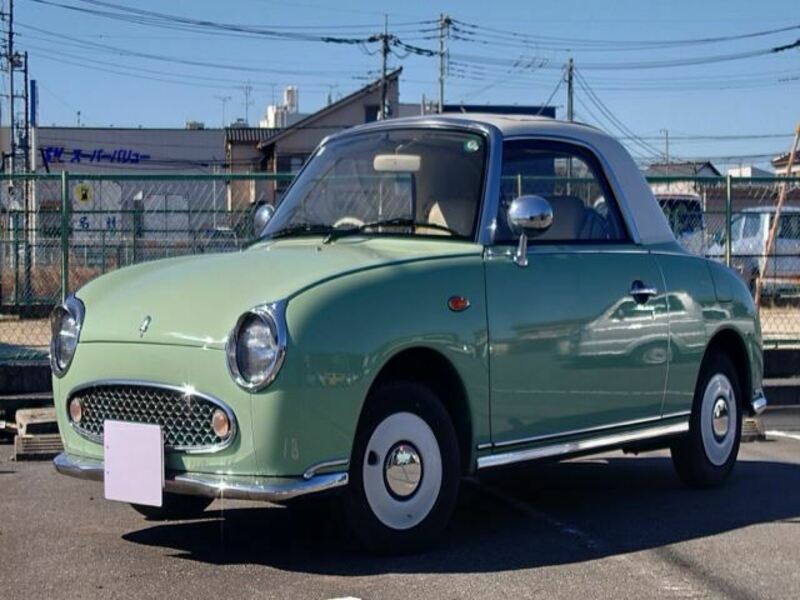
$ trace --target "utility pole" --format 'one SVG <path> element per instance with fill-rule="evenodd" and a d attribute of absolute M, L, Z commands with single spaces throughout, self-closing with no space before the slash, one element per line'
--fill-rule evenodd
<path fill-rule="evenodd" d="M 381 74 L 381 92 L 379 116 L 380 120 L 385 120 L 387 117 L 387 63 L 389 52 L 388 16 L 387 14 L 385 17 L 385 22 L 384 33 L 380 36 L 381 40 L 382 67 Z"/>
<path fill-rule="evenodd" d="M 670 160 L 669 137 L 669 133 L 668 129 L 661 129 L 660 132 L 664 134 L 665 138 L 665 154 L 666 170 L 666 174 L 669 175 L 669 170 L 671 159 Z"/>
<path fill-rule="evenodd" d="M 1 15 L 6 22 L 6 43 L 0 55 L 5 59 L 8 81 L 9 152 L 7 172 L 14 174 L 29 170 L 31 164 L 28 77 L 28 54 L 15 51 L 14 10 L 13 0 L 8 0 L 6 12 Z M 21 289 L 15 289 L 15 297 L 29 298 L 31 290 L 32 244 L 35 243 L 35 207 L 32 202 L 33 196 L 30 182 L 25 180 L 21 186 L 11 177 L 8 181 L 8 196 L 21 223 L 24 278 Z M 23 115 L 17 115 L 17 99 L 22 99 L 25 111 Z M 24 78 L 24 87 L 18 93 L 17 76 L 21 72 Z M 18 229 L 17 225 L 11 226 Z"/>
<path fill-rule="evenodd" d="M 572 56 L 568 60 L 566 77 L 567 79 L 567 120 L 571 122 L 574 120 L 574 62 Z"/>
<path fill-rule="evenodd" d="M 30 138 L 30 122 L 29 118 L 30 112 L 29 83 L 28 52 L 26 51 L 22 54 L 24 62 L 23 67 L 24 94 L 23 99 L 24 103 L 23 134 L 22 143 L 24 154 L 24 168 L 25 172 L 30 172 L 30 146 L 29 142 Z"/>
<path fill-rule="evenodd" d="M 446 39 L 449 35 L 449 28 L 452 22 L 449 16 L 441 13 L 439 23 L 439 87 L 438 112 L 442 114 L 444 105 L 444 92 L 446 69 L 447 64 L 446 55 L 447 55 L 445 43 Z"/>
<path fill-rule="evenodd" d="M 229 95 L 214 95 L 215 99 L 219 100 L 221 104 L 222 119 L 221 123 L 221 127 L 225 129 L 226 117 L 226 106 L 227 102 L 233 98 Z M 274 90 L 273 95 L 274 97 Z"/>
<path fill-rule="evenodd" d="M 16 129 L 15 124 L 15 91 L 14 80 L 15 58 L 13 45 L 14 41 L 13 22 L 13 0 L 9 0 L 7 17 L 7 42 L 6 57 L 8 69 L 9 89 L 10 152 L 9 161 L 9 170 L 12 174 L 15 170 L 15 164 L 16 146 L 15 133 Z M 10 180 L 9 185 L 13 190 L 13 180 Z"/>

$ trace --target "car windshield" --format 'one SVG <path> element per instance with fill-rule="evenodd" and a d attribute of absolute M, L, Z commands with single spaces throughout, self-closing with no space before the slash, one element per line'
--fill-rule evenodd
<path fill-rule="evenodd" d="M 482 192 L 487 151 L 484 137 L 472 133 L 432 129 L 391 129 L 349 136 L 333 140 L 318 151 L 291 186 L 262 233 L 262 238 L 274 238 L 295 235 L 337 234 L 351 231 L 366 235 L 388 234 L 393 235 L 441 236 L 468 240 L 474 237 Z"/>

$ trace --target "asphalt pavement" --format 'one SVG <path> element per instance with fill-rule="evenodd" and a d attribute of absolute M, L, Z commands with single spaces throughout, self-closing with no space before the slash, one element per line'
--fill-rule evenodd
<path fill-rule="evenodd" d="M 800 598 L 800 409 L 781 409 L 767 414 L 768 441 L 744 444 L 731 481 L 721 489 L 694 491 L 681 486 L 665 451 L 635 456 L 613 453 L 561 463 L 495 472 L 464 483 L 455 518 L 435 549 L 414 556 L 376 557 L 364 554 L 354 543 L 331 504 L 291 508 L 245 502 L 215 501 L 202 519 L 162 523 L 147 521 L 128 506 L 103 500 L 102 485 L 59 476 L 47 462 L 11 462 L 12 446 L 0 445 L 0 598 L 166 598 L 174 599 L 285 598 L 614 598 Z"/>

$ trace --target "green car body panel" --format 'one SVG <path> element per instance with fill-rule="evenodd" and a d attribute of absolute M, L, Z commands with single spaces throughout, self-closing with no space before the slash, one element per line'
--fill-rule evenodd
<path fill-rule="evenodd" d="M 310 235 L 260 242 L 243 252 L 163 260 L 123 269 L 96 279 L 76 293 L 87 309 L 77 349 L 67 373 L 53 379 L 58 419 L 67 455 L 102 460 L 103 445 L 80 436 L 69 422 L 67 403 L 73 391 L 92 382 L 129 381 L 189 387 L 224 402 L 235 416 L 237 431 L 232 444 L 212 453 L 167 452 L 165 462 L 168 471 L 300 479 L 315 464 L 320 472 L 346 470 L 360 418 L 373 386 L 391 360 L 409 351 L 434 352 L 451 366 L 462 386 L 467 455 L 461 458 L 467 472 L 481 467 L 480 459 L 503 452 L 506 447 L 534 449 L 557 440 L 582 439 L 599 430 L 632 431 L 641 424 L 688 420 L 703 357 L 714 339 L 740 345 L 746 355 L 747 401 L 761 391 L 762 353 L 758 314 L 746 286 L 734 272 L 719 264 L 685 253 L 674 240 L 629 223 L 635 239 L 621 244 L 529 245 L 525 268 L 513 261 L 514 246 L 486 243 L 482 226 L 473 242 L 431 236 L 355 236 L 332 240 Z M 226 343 L 239 316 L 259 304 L 283 302 L 287 335 L 284 361 L 274 381 L 260 391 L 248 391 L 235 383 L 226 363 Z M 640 175 L 620 170 L 609 177 L 623 203 L 629 186 L 639 185 Z M 631 300 L 631 281 L 653 284 L 658 290 L 645 307 Z M 455 295 L 469 300 L 467 310 L 452 311 L 447 301 Z M 593 133 L 583 133 L 586 147 L 609 143 Z M 613 168 L 615 145 L 599 157 L 605 168 Z M 489 182 L 483 203 L 498 200 Z M 139 329 L 145 316 L 151 318 L 146 333 Z"/>
<path fill-rule="evenodd" d="M 429 348 L 448 359 L 461 376 L 470 400 L 476 440 L 489 441 L 488 396 L 482 249 L 478 245 L 443 241 L 388 239 L 347 239 L 325 245 L 316 237 L 258 244 L 244 253 L 159 261 L 112 273 L 90 283 L 77 294 L 88 308 L 79 348 L 65 377 L 53 379 L 60 402 L 59 421 L 68 452 L 100 459 L 103 446 L 80 437 L 67 422 L 66 399 L 72 390 L 93 381 L 133 381 L 188 386 L 226 402 L 236 416 L 240 433 L 233 445 L 215 454 L 167 453 L 166 468 L 182 471 L 274 476 L 297 476 L 316 463 L 348 458 L 360 411 L 372 382 L 390 358 L 408 348 Z M 239 315 L 255 305 L 280 299 L 288 299 L 286 317 L 289 333 L 285 364 L 273 384 L 263 391 L 251 393 L 238 387 L 227 372 L 224 343 Z M 470 299 L 471 308 L 460 314 L 448 310 L 447 300 L 455 292 Z M 140 335 L 139 325 L 146 315 L 153 319 L 146 335 Z"/>

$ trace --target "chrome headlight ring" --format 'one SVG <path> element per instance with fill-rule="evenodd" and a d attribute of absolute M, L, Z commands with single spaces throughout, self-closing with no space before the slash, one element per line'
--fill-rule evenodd
<path fill-rule="evenodd" d="M 83 303 L 73 295 L 69 295 L 63 303 L 55 307 L 50 315 L 51 330 L 50 353 L 50 363 L 52 371 L 57 377 L 61 377 L 68 371 L 77 347 L 85 316 L 85 308 Z"/>
<path fill-rule="evenodd" d="M 228 369 L 231 376 L 238 385 L 247 391 L 254 392 L 260 391 L 272 383 L 279 373 L 285 357 L 287 337 L 287 330 L 285 320 L 285 300 L 275 303 L 256 306 L 242 314 L 228 337 L 225 349 Z M 244 352 L 261 352 L 266 355 L 251 361 L 249 356 L 244 356 Z M 258 372 L 248 371 L 247 364 L 252 365 L 261 361 Z"/>

